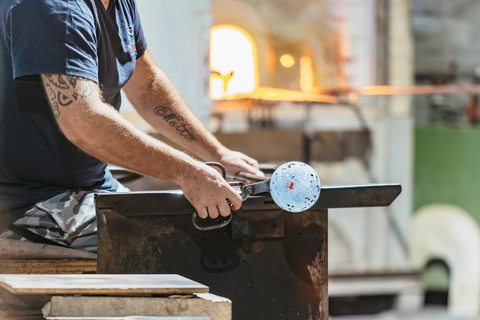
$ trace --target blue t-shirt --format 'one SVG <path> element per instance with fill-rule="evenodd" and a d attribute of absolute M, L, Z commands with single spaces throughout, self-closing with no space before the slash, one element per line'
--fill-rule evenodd
<path fill-rule="evenodd" d="M 110 0 L 110 7 L 106 10 L 100 0 L 0 0 L 0 228 L 12 222 L 20 212 L 37 202 L 43 200 L 70 189 L 97 189 L 114 190 L 118 187 L 104 163 L 80 150 L 63 135 L 57 125 L 40 81 L 40 74 L 51 73 L 79 76 L 93 80 L 99 84 L 106 102 L 119 109 L 121 102 L 120 91 L 132 75 L 136 60 L 147 50 L 135 0 Z"/>

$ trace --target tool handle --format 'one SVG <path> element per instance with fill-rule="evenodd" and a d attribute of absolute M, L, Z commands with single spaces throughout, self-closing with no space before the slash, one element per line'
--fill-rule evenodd
<path fill-rule="evenodd" d="M 204 162 L 206 165 L 220 169 L 220 171 L 222 175 L 223 178 L 226 179 L 226 171 L 224 167 L 221 163 L 215 162 Z"/>
<path fill-rule="evenodd" d="M 229 215 L 226 220 L 224 218 L 223 221 L 220 217 L 215 219 L 210 219 L 208 220 L 213 221 L 222 220 L 214 224 L 210 224 L 210 222 L 205 222 L 199 223 L 199 221 L 204 221 L 207 219 L 200 219 L 197 214 L 197 212 L 194 212 L 192 216 L 192 223 L 195 228 L 202 231 L 208 231 L 213 230 L 220 229 L 226 226 L 231 223 L 232 219 L 232 214 Z"/>
<path fill-rule="evenodd" d="M 227 219 L 222 219 L 222 216 L 215 219 L 210 219 L 208 218 L 204 219 L 200 219 L 196 211 L 192 214 L 192 223 L 195 228 L 202 231 L 208 231 L 222 228 L 228 225 L 232 220 L 232 214 L 228 215 Z M 223 165 L 219 163 L 215 162 L 205 162 L 205 164 L 216 168 L 220 169 L 223 178 L 226 179 L 226 171 Z M 237 185 L 241 185 L 241 183 L 230 183 L 231 186 Z M 227 199 L 226 200 L 231 207 L 231 202 Z M 215 222 L 220 221 L 217 223 Z"/>

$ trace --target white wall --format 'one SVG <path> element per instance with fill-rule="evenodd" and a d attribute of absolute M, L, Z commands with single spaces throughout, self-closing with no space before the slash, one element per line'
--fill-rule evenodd
<path fill-rule="evenodd" d="M 375 24 L 376 20 L 375 11 L 375 0 L 329 0 L 330 11 L 334 17 L 344 25 L 343 27 L 348 35 L 346 46 L 346 54 L 349 59 L 346 64 L 346 72 L 348 77 L 349 85 L 353 87 L 375 85 L 375 68 L 376 64 L 375 57 Z"/>

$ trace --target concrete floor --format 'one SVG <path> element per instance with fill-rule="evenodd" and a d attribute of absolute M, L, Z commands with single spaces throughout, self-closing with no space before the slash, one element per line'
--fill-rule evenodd
<path fill-rule="evenodd" d="M 331 317 L 331 320 L 397 320 L 403 319 L 408 320 L 480 320 L 480 317 L 474 317 L 456 316 L 448 314 L 445 308 L 437 307 L 439 308 L 429 308 L 424 309 L 420 312 L 414 314 L 410 314 L 400 313 L 397 311 L 388 311 L 373 315 L 351 316 L 347 316 Z"/>

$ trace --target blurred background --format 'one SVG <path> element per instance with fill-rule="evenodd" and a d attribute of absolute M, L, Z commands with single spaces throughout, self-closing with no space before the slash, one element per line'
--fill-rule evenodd
<path fill-rule="evenodd" d="M 329 211 L 329 272 L 330 312 L 334 319 L 397 319 L 467 319 L 480 317 L 480 138 L 478 107 L 480 72 L 480 0 L 137 0 L 149 48 L 159 65 L 170 77 L 195 113 L 224 144 L 258 159 L 262 164 L 272 166 L 294 160 L 307 162 L 317 171 L 324 185 L 341 185 L 396 182 L 402 184 L 403 192 L 390 208 L 335 209 Z M 121 113 L 138 127 L 162 139 L 139 116 L 125 98 Z M 145 177 L 129 185 L 133 190 L 155 190 L 175 187 L 164 182 Z"/>

